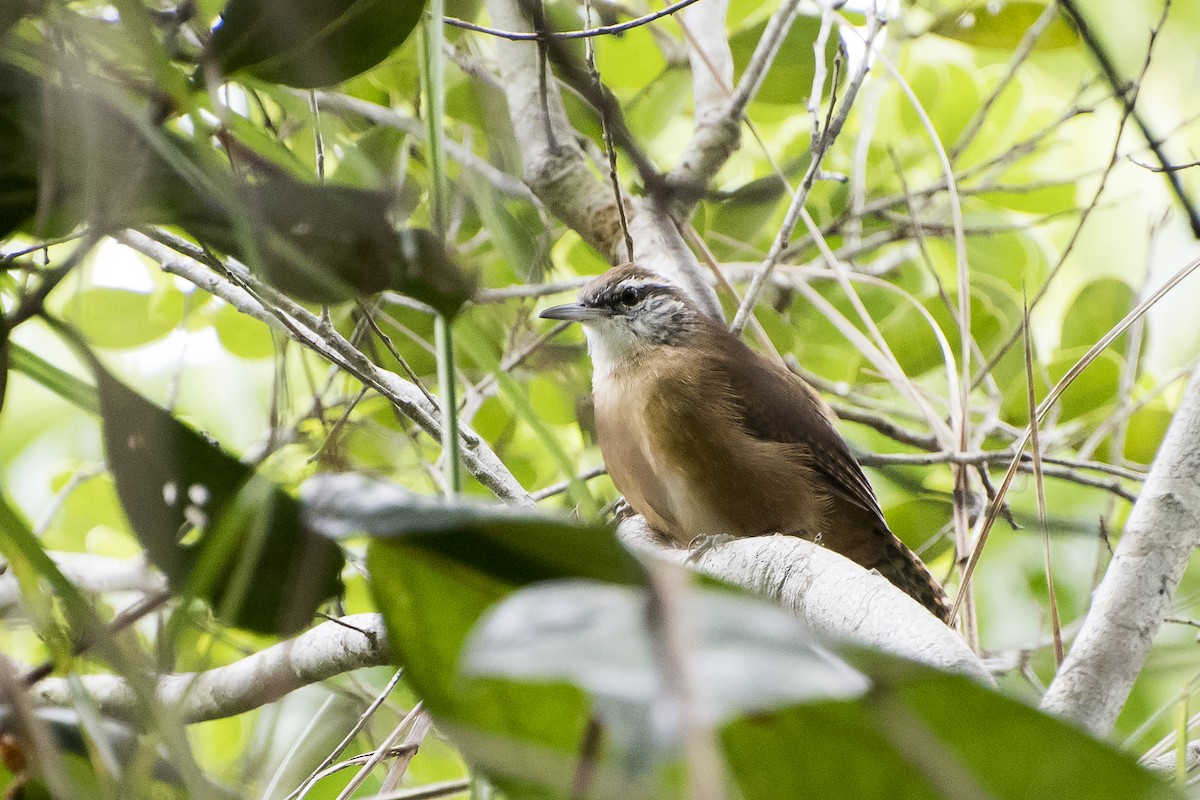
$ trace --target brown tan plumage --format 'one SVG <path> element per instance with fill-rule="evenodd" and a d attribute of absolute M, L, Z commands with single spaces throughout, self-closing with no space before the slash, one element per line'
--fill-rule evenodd
<path fill-rule="evenodd" d="M 727 535 L 742 537 L 782 532 L 813 540 L 884 576 L 946 622 L 950 611 L 944 592 L 916 555 L 891 532 L 868 480 L 835 428 L 832 411 L 804 381 L 779 364 L 760 356 L 718 323 L 700 313 L 680 290 L 653 273 L 630 264 L 606 272 L 582 290 L 579 303 L 549 308 L 542 317 L 583 321 L 594 364 L 593 390 L 600 444 L 610 476 L 631 507 L 658 529 L 686 545 L 701 537 Z"/>

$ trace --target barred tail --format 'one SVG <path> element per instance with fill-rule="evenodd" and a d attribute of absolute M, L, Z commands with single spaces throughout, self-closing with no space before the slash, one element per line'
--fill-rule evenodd
<path fill-rule="evenodd" d="M 951 603 L 941 586 L 918 556 L 897 537 L 889 531 L 885 534 L 891 539 L 887 554 L 870 566 L 896 586 L 910 595 L 946 624 L 951 625 Z"/>

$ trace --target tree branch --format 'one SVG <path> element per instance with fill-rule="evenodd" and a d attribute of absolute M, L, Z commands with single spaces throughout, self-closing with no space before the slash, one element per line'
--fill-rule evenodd
<path fill-rule="evenodd" d="M 239 280 L 253 292 L 224 278 L 190 255 L 183 255 L 140 233 L 128 230 L 117 237 L 119 241 L 156 261 L 166 273 L 180 276 L 228 302 L 240 311 L 262 321 L 337 365 L 391 402 L 436 441 L 441 441 L 440 410 L 417 385 L 375 365 L 367 356 L 318 317 L 285 296 L 260 283 L 242 266 L 237 272 Z M 465 424 L 460 429 L 460 454 L 464 465 L 473 476 L 500 498 L 525 504 L 533 503 L 528 494 L 487 443 Z M 169 239 L 181 249 L 196 248 L 183 240 Z M 204 254 L 196 252 L 197 258 L 205 258 Z"/>
<path fill-rule="evenodd" d="M 497 40 L 496 52 L 517 143 L 521 151 L 524 179 L 550 211 L 614 264 L 626 260 L 624 236 L 614 194 L 596 178 L 588 165 L 567 118 L 559 94 L 552 81 L 543 81 L 537 48 L 530 43 Z M 706 313 L 719 320 L 722 314 L 715 294 L 703 279 L 697 261 L 684 242 L 669 214 L 654 198 L 628 198 L 626 210 L 637 262 L 682 286 Z M 487 0 L 488 13 L 496 24 L 508 30 L 531 30 L 533 25 L 522 8 L 520 0 Z"/>
<path fill-rule="evenodd" d="M 192 723 L 229 717 L 266 705 L 297 689 L 361 667 L 386 665 L 389 659 L 382 618 L 377 614 L 357 614 L 321 624 L 294 638 L 265 649 L 231 664 L 203 672 L 166 675 L 157 678 L 157 701 L 164 706 L 177 707 L 184 723 Z M 76 677 L 103 715 L 135 721 L 142 706 L 125 680 L 115 675 L 95 674 Z M 78 702 L 67 678 L 48 678 L 33 686 L 29 693 L 33 703 L 44 706 L 70 706 Z"/>
<path fill-rule="evenodd" d="M 125 591 L 152 593 L 162 592 L 167 588 L 164 576 L 149 568 L 142 559 L 124 559 L 81 553 L 58 552 L 50 554 L 61 572 L 81 591 L 98 594 Z M 0 613 L 19 604 L 21 599 L 21 591 L 16 576 L 10 571 L 0 575 Z"/>
<path fill-rule="evenodd" d="M 1148 655 L 1154 636 L 1162 622 L 1193 550 L 1200 542 L 1200 367 L 1193 374 L 1181 404 L 1170 425 L 1105 575 L 1097 590 L 1083 626 L 1062 667 L 1043 699 L 1041 708 L 1075 721 L 1100 736 L 1109 733 Z"/>
<path fill-rule="evenodd" d="M 875 648 L 939 668 L 959 672 L 991 686 L 991 676 L 959 636 L 887 580 L 828 550 L 795 537 L 777 536 L 736 540 L 707 550 L 695 559 L 696 569 L 742 586 L 780 604 L 819 633 L 850 644 Z M 157 676 L 155 692 L 159 704 L 175 708 L 187 724 L 233 716 L 276 701 L 290 692 L 355 669 L 390 664 L 382 616 L 366 612 L 323 623 L 302 634 L 227 665 L 201 672 Z M 134 721 L 142 707 L 128 683 L 117 675 L 97 674 L 76 676 L 103 715 Z M 656 557 L 688 564 L 691 552 L 660 545 L 639 516 L 622 521 L 617 533 L 627 545 Z M 67 678 L 45 678 L 30 689 L 31 702 L 40 706 L 70 706 L 78 701 Z"/>
<path fill-rule="evenodd" d="M 700 553 L 663 545 L 641 517 L 629 517 L 618 525 L 618 535 L 629 547 L 676 562 L 693 564 L 697 570 L 738 585 L 781 605 L 818 633 L 841 642 L 877 649 L 941 669 L 962 673 L 990 686 L 993 682 L 990 674 L 960 636 L 917 602 L 880 575 L 868 571 L 839 554 L 793 536 L 766 536 L 738 539 L 711 547 Z"/>

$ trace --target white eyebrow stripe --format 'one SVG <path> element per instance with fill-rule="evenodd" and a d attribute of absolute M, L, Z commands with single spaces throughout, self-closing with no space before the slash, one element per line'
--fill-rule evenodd
<path fill-rule="evenodd" d="M 626 288 L 645 289 L 645 288 L 654 289 L 670 290 L 674 288 L 670 285 L 651 279 L 628 279 L 619 283 L 615 288 L 622 290 Z"/>

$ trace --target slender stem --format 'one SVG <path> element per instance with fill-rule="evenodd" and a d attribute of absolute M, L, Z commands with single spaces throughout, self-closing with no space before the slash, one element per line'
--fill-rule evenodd
<path fill-rule="evenodd" d="M 430 192 L 432 226 L 437 236 L 445 238 L 447 232 L 447 185 L 445 171 L 445 147 L 442 123 L 444 116 L 444 0 L 431 0 L 429 17 L 423 27 L 424 58 L 422 75 L 431 180 Z M 462 481 L 455 377 L 455 364 L 451 320 L 440 314 L 435 319 L 435 344 L 442 417 L 441 439 L 443 450 L 443 467 L 447 494 L 453 495 L 461 491 Z"/>
<path fill-rule="evenodd" d="M 447 225 L 447 186 L 445 178 L 445 150 L 442 123 L 444 116 L 444 29 L 443 24 L 444 0 L 431 0 L 430 9 L 431 17 L 426 19 L 423 29 L 424 54 L 422 75 L 431 180 L 430 192 L 431 202 L 431 218 L 434 231 L 440 236 L 445 236 Z"/>
<path fill-rule="evenodd" d="M 451 323 L 444 315 L 438 315 L 435 319 L 435 342 L 442 415 L 442 426 L 441 435 L 443 450 L 443 467 L 447 493 L 451 495 L 457 494 L 461 489 L 462 484 L 461 463 L 459 449 L 459 436 L 458 413 L 454 375 L 454 350 Z"/>

